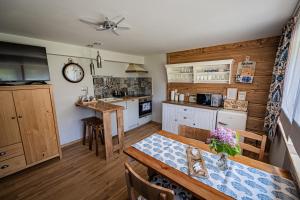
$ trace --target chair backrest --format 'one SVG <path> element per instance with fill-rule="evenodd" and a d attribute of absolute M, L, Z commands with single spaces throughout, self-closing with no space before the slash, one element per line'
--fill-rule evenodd
<path fill-rule="evenodd" d="M 184 125 L 179 125 L 179 135 L 189 138 L 195 139 L 201 141 L 205 143 L 207 142 L 207 138 L 209 137 L 211 131 L 198 128 L 191 127 Z"/>
<path fill-rule="evenodd" d="M 262 161 L 264 157 L 266 143 L 267 137 L 266 135 L 261 135 L 246 131 L 240 130 L 235 131 L 241 136 L 245 138 L 248 138 L 261 142 L 260 148 L 256 147 L 246 143 L 242 142 L 240 142 L 240 145 L 241 149 L 245 150 L 258 154 L 258 159 Z"/>
<path fill-rule="evenodd" d="M 138 199 L 139 194 L 140 195 L 148 200 L 174 200 L 174 195 L 175 197 L 174 191 L 156 185 L 149 182 L 145 180 L 136 173 L 133 170 L 128 163 L 125 162 L 125 174 L 127 186 L 128 194 L 130 200 L 134 200 Z"/>

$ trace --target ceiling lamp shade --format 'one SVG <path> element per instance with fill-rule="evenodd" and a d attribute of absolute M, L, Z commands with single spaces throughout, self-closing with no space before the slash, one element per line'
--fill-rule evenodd
<path fill-rule="evenodd" d="M 148 73 L 148 71 L 144 69 L 141 65 L 130 63 L 127 68 L 125 72 L 128 73 Z"/>

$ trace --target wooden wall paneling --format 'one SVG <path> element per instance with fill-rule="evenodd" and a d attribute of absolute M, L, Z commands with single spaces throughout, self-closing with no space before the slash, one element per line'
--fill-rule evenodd
<path fill-rule="evenodd" d="M 13 97 L 11 91 L 0 91 L 0 103 L 1 101 L 0 108 L 1 112 L 0 113 L 0 147 L 2 147 L 21 142 L 21 139 L 17 119 Z"/>
<path fill-rule="evenodd" d="M 248 115 L 247 122 L 246 126 L 247 130 L 255 132 L 263 132 L 264 118 L 260 118 L 254 117 Z"/>
<path fill-rule="evenodd" d="M 238 88 L 239 91 L 247 91 L 247 100 L 249 101 L 248 114 L 247 129 L 249 130 L 263 132 L 263 125 L 270 85 L 272 77 L 272 71 L 280 37 L 271 37 L 262 39 L 248 41 L 222 45 L 188 50 L 184 51 L 174 52 L 167 54 L 167 60 L 168 64 L 183 63 L 204 61 L 226 59 L 234 59 L 235 61 L 232 67 L 232 76 L 233 84 L 204 84 L 182 83 L 168 83 L 167 88 L 167 97 L 170 98 L 170 91 L 176 89 L 181 93 L 188 95 L 192 95 L 203 92 L 218 93 L 225 95 L 227 88 L 231 87 Z M 251 60 L 256 61 L 256 69 L 253 83 L 249 84 L 235 83 L 235 77 L 238 63 L 244 60 L 246 56 L 250 56 Z M 186 96 L 186 101 L 189 99 Z"/>
<path fill-rule="evenodd" d="M 252 103 L 248 104 L 248 115 L 254 117 L 260 118 L 264 118 L 265 117 L 266 109 L 266 104 L 255 104 Z"/>

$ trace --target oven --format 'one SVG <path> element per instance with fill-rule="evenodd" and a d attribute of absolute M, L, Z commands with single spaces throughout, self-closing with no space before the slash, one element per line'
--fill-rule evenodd
<path fill-rule="evenodd" d="M 152 98 L 150 97 L 146 97 L 144 98 L 140 98 L 139 101 L 139 118 L 145 117 L 145 116 L 153 114 L 152 113 Z"/>

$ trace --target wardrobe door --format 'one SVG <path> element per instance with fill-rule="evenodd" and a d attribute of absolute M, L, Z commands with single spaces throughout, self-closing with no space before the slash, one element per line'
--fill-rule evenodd
<path fill-rule="evenodd" d="M 57 139 L 55 126 L 54 119 L 53 109 L 51 100 L 50 89 L 46 88 L 46 89 L 19 90 L 14 91 L 13 94 L 15 102 L 20 129 L 27 164 L 31 164 L 54 156 L 59 154 L 58 144 Z"/>
<path fill-rule="evenodd" d="M 0 143 L 0 148 L 6 146 L 18 143 L 22 142 L 21 141 L 21 140 L 18 123 L 16 115 L 14 102 L 13 98 L 12 91 L 0 91 Z"/>

